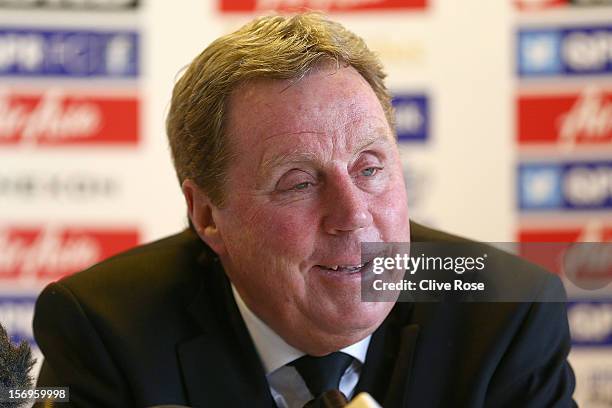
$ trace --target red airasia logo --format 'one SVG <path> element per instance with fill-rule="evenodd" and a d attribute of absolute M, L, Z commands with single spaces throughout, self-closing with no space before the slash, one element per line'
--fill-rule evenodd
<path fill-rule="evenodd" d="M 562 6 L 567 6 L 569 0 L 514 0 L 514 3 L 517 8 L 521 10 L 534 10 L 543 9 Z"/>
<path fill-rule="evenodd" d="M 121 96 L 78 94 L 72 94 L 62 89 L 50 89 L 39 93 L 23 93 L 0 90 L 0 145 L 18 145 L 57 146 L 99 144 L 108 145 L 135 145 L 139 139 L 139 102 L 135 96 Z"/>
<path fill-rule="evenodd" d="M 612 280 L 612 225 L 603 225 L 597 222 L 591 222 L 582 227 L 552 228 L 524 228 L 519 231 L 520 255 L 528 260 L 537 264 L 554 273 L 562 275 L 579 288 L 586 289 L 599 289 L 607 286 Z"/>
<path fill-rule="evenodd" d="M 22 280 L 26 281 L 37 280 L 54 280 L 66 275 L 82 270 L 110 256 L 139 244 L 139 232 L 134 229 L 122 229 L 66 228 L 49 226 L 41 228 L 0 228 L 0 279 Z"/>
<path fill-rule="evenodd" d="M 416 9 L 425 9 L 428 4 L 428 0 L 220 0 L 218 4 L 221 12 L 249 12 L 268 11 L 272 10 L 277 11 L 298 11 L 307 9 L 311 10 L 336 11 L 382 10 L 394 10 L 403 9 L 407 10 Z"/>
<path fill-rule="evenodd" d="M 577 145 L 584 146 L 588 145 L 609 146 L 612 142 L 612 92 L 603 91 L 595 87 L 588 87 L 578 94 L 567 94 L 543 96 L 537 95 L 519 95 L 517 106 L 518 138 L 519 143 L 523 145 L 554 144 L 571 148 Z"/>
<path fill-rule="evenodd" d="M 519 231 L 518 236 L 519 242 L 571 243 L 572 242 L 612 242 L 612 226 L 602 226 L 594 222 L 583 227 L 551 228 L 524 228 Z"/>

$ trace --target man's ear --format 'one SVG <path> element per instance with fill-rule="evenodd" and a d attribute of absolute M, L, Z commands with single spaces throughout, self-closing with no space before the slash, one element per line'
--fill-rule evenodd
<path fill-rule="evenodd" d="M 225 244 L 215 221 L 215 216 L 217 208 L 210 200 L 208 196 L 193 180 L 185 179 L 182 184 L 182 191 L 184 195 L 188 209 L 188 215 L 197 233 L 204 242 L 218 255 L 223 255 L 225 252 Z"/>

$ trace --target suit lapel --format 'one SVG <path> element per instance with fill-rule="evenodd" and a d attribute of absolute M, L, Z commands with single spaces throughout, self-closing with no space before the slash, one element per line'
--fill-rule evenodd
<path fill-rule="evenodd" d="M 411 324 L 404 327 L 401 332 L 400 347 L 396 358 L 395 366 L 393 369 L 388 391 L 383 405 L 386 407 L 407 407 L 406 401 L 409 393 L 409 383 L 411 376 L 417 339 L 419 331 L 419 326 L 415 324 Z"/>
<path fill-rule="evenodd" d="M 199 292 L 189 307 L 189 311 L 201 327 L 204 333 L 178 345 L 177 352 L 185 386 L 189 405 L 207 407 L 212 406 L 239 407 L 243 406 L 267 408 L 275 406 L 262 365 L 235 303 L 228 280 L 217 262 L 213 267 L 210 263 L 200 272 L 206 276 Z"/>
<path fill-rule="evenodd" d="M 409 323 L 413 304 L 396 304 L 394 309 L 380 327 L 373 334 L 357 388 L 355 394 L 364 391 L 369 393 L 380 403 L 385 407 L 404 407 L 408 391 L 408 386 L 411 376 L 414 355 L 419 329 L 418 325 Z"/>
<path fill-rule="evenodd" d="M 218 338 L 204 335 L 180 345 L 178 351 L 178 356 L 180 361 L 187 394 L 187 399 L 190 406 L 212 407 L 216 406 L 231 407 L 240 407 L 245 406 L 267 408 L 273 407 L 273 401 L 263 371 L 261 374 L 245 365 L 240 356 L 233 354 L 227 347 L 228 343 Z"/>

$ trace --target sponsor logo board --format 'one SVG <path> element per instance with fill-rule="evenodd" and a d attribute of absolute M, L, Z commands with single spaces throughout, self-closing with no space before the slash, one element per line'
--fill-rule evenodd
<path fill-rule="evenodd" d="M 601 300 L 597 301 L 593 301 L 567 302 L 568 318 L 573 346 L 602 347 L 608 347 L 612 346 L 612 300 Z"/>
<path fill-rule="evenodd" d="M 612 406 L 612 355 L 607 347 L 573 347 L 568 358 L 576 377 L 576 388 L 573 396 L 578 406 L 592 408 L 607 408 Z"/>
<path fill-rule="evenodd" d="M 139 138 L 139 102 L 136 96 L 117 96 L 88 93 L 75 93 L 66 89 L 50 89 L 36 93 L 23 93 L 5 90 L 0 90 L 0 145 L 33 145 L 49 147 L 57 146 L 95 144 L 116 145 L 132 145 L 137 143 Z"/>
<path fill-rule="evenodd" d="M 139 232 L 133 228 L 96 228 L 48 226 L 36 228 L 26 228 L 3 226 L 0 229 L 0 281 L 17 283 L 21 281 L 30 282 L 44 282 L 57 279 L 70 274 L 84 269 L 102 260 L 139 244 Z"/>
<path fill-rule="evenodd" d="M 581 226 L 530 227 L 524 226 L 518 231 L 519 251 L 520 256 L 541 266 L 551 272 L 562 276 L 569 296 L 582 298 L 586 297 L 601 298 L 612 298 L 612 248 L 612 224 L 605 225 L 598 220 L 593 220 Z"/>
<path fill-rule="evenodd" d="M 0 7 L 5 8 L 38 8 L 43 9 L 47 8 L 52 9 L 58 9 L 69 10 L 74 9 L 103 10 L 132 9 L 138 6 L 139 0 L 0 0 Z"/>
<path fill-rule="evenodd" d="M 413 163 L 404 162 L 403 167 L 403 171 L 407 195 L 408 204 L 413 211 L 422 206 L 424 201 L 426 201 L 428 191 L 431 189 L 435 181 L 433 175 L 429 169 L 423 166 L 418 166 Z"/>
<path fill-rule="evenodd" d="M 306 9 L 328 11 L 358 11 L 389 10 L 417 10 L 426 8 L 429 0 L 219 0 L 218 4 L 220 12 L 253 12 L 273 10 L 280 11 L 293 11 Z"/>
<path fill-rule="evenodd" d="M 14 171 L 8 172 L 0 170 L 0 198 L 10 199 L 31 200 L 41 199 L 48 200 L 72 200 L 79 203 L 91 200 L 115 197 L 119 191 L 121 181 L 115 177 L 94 173 L 90 171 L 51 172 L 31 171 Z"/>
<path fill-rule="evenodd" d="M 519 230 L 517 238 L 519 242 L 542 242 L 549 243 L 556 242 L 560 243 L 583 242 L 612 242 L 612 224 L 606 224 L 596 220 L 592 220 L 591 222 L 587 222 L 582 225 L 571 225 L 563 226 L 562 222 L 557 223 L 553 226 L 522 226 Z"/>
<path fill-rule="evenodd" d="M 6 330 L 12 342 L 17 342 L 26 341 L 31 344 L 34 344 L 32 325 L 33 316 L 36 297 L 28 296 L 0 296 L 0 322 Z"/>
<path fill-rule="evenodd" d="M 568 0 L 566 4 L 577 6 L 597 6 L 606 5 L 604 6 L 612 5 L 612 0 Z"/>
<path fill-rule="evenodd" d="M 612 291 L 606 287 L 612 282 L 612 243 L 595 242 L 524 242 L 518 246 L 520 256 L 542 267 L 551 272 L 563 277 L 568 295 L 576 295 L 581 294 L 598 298 L 603 297 L 612 297 Z"/>
<path fill-rule="evenodd" d="M 595 26 L 568 27 L 558 28 L 519 29 L 517 43 L 517 53 L 518 75 L 524 77 L 595 75 L 604 75 L 612 73 L 612 26 L 607 25 Z"/>
<path fill-rule="evenodd" d="M 587 406 L 593 408 L 603 408 L 612 406 L 612 369 L 604 367 L 599 367 L 589 371 L 585 379 L 579 372 L 577 376 L 580 385 L 579 387 L 586 390 L 584 393 L 585 399 L 581 406 Z M 609 353 L 606 353 L 606 358 L 609 358 Z"/>
<path fill-rule="evenodd" d="M 558 7 L 567 5 L 568 0 L 514 0 L 513 2 L 515 6 L 519 9 L 524 10 L 532 10 L 550 8 L 554 7 Z"/>
<path fill-rule="evenodd" d="M 600 6 L 612 5 L 612 0 L 514 0 L 514 3 L 517 8 L 521 10 L 539 10 L 552 8 L 576 6 L 577 7 Z"/>
<path fill-rule="evenodd" d="M 392 99 L 392 104 L 395 111 L 396 129 L 399 142 L 411 142 L 409 141 L 423 142 L 429 139 L 430 127 L 430 115 L 429 100 L 427 96 L 423 94 L 396 94 Z"/>
<path fill-rule="evenodd" d="M 578 93 L 547 95 L 519 95 L 517 102 L 517 133 L 518 141 L 523 147 L 536 145 L 555 146 L 571 150 L 579 147 L 594 146 L 601 148 L 612 148 L 612 91 L 605 91 L 594 86 L 588 86 Z"/>
<path fill-rule="evenodd" d="M 0 76 L 27 76 L 89 77 L 132 78 L 139 74 L 139 35 L 134 31 L 110 31 L 15 28 L 0 28 Z"/>
<path fill-rule="evenodd" d="M 599 210 L 612 208 L 612 161 L 578 161 L 574 162 L 552 163 L 523 163 L 518 166 L 518 192 L 520 209 L 525 211 L 534 210 Z"/>

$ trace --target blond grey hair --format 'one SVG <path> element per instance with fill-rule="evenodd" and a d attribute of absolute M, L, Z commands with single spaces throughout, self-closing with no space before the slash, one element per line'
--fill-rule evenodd
<path fill-rule="evenodd" d="M 215 205 L 222 206 L 225 200 L 224 185 L 227 167 L 232 158 L 228 141 L 225 134 L 228 99 L 236 88 L 247 81 L 260 78 L 277 79 L 300 79 L 316 65 L 324 60 L 349 65 L 356 69 L 371 86 L 382 106 L 390 126 L 394 127 L 391 99 L 384 83 L 385 74 L 377 56 L 370 51 L 362 39 L 338 24 L 317 13 L 304 13 L 291 16 L 266 16 L 255 19 L 234 32 L 217 39 L 193 60 L 174 88 L 166 126 L 175 169 L 180 183 L 187 179 L 193 180 L 209 197 Z"/>

